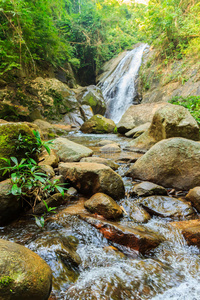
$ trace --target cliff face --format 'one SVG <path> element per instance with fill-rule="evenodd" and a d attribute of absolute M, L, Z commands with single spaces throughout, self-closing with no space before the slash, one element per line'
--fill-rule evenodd
<path fill-rule="evenodd" d="M 154 49 L 150 48 L 148 52 L 144 56 L 142 65 L 140 71 L 138 82 L 138 91 L 139 95 L 142 100 L 142 103 L 155 102 L 161 102 L 168 101 L 175 96 L 180 96 L 184 97 L 193 96 L 200 96 L 200 65 L 198 60 L 193 57 L 180 60 L 176 60 L 172 62 L 167 62 L 169 61 L 162 62 L 156 59 L 156 53 Z"/>

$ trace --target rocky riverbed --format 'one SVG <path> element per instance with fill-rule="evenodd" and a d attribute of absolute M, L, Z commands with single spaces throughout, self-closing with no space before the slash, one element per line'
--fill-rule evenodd
<path fill-rule="evenodd" d="M 60 174 L 64 176 L 77 191 L 71 199 L 59 206 L 54 214 L 46 215 L 45 225 L 41 230 L 36 224 L 33 217 L 26 215 L 9 225 L 0 228 L 0 234 L 1 238 L 16 242 L 27 247 L 44 259 L 51 268 L 53 276 L 53 287 L 50 299 L 167 299 L 173 295 L 174 299 L 195 299 L 199 293 L 198 286 L 198 280 L 200 272 L 199 243 L 200 222 L 197 207 L 194 203 L 193 196 L 186 196 L 188 190 L 174 188 L 170 185 L 163 187 L 161 183 L 157 184 L 126 177 L 134 168 L 135 162 L 144 159 L 145 155 L 122 150 L 129 144 L 129 139 L 112 134 L 103 135 L 85 134 L 78 132 L 63 137 L 72 148 L 72 143 L 78 143 L 83 146 L 74 145 L 78 152 L 84 146 L 93 154 L 86 159 L 80 158 L 82 162 L 77 163 L 65 162 L 59 164 Z M 114 151 L 112 147 L 106 151 L 102 148 L 113 144 L 118 146 L 121 151 Z M 111 196 L 112 201 L 99 195 L 107 194 Z M 112 161 L 115 171 L 106 165 Z M 198 147 L 199 142 L 193 142 Z M 99 164 L 99 159 L 105 161 Z M 53 165 L 55 173 L 57 167 Z M 121 180 L 116 185 L 116 180 Z M 198 196 L 198 187 L 196 192 Z"/>

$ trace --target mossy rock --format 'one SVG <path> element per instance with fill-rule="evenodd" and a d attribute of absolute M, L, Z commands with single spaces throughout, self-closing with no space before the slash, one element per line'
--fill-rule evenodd
<path fill-rule="evenodd" d="M 25 139 L 27 139 L 30 146 L 35 147 L 36 141 L 36 139 L 33 133 L 27 124 L 19 123 L 2 123 L 4 124 L 0 124 L 0 169 L 6 165 L 5 161 L 1 159 L 1 158 L 5 158 L 8 159 L 13 156 L 14 157 L 15 157 L 19 160 L 24 157 L 27 150 L 26 148 L 18 148 L 17 145 L 18 138 L 20 134 Z M 0 170 L 0 180 L 1 178 L 2 170 L 1 172 Z M 36 159 L 36 155 L 33 155 L 33 158 Z"/>
<path fill-rule="evenodd" d="M 28 108 L 21 105 L 15 105 L 8 102 L 5 102 L 0 104 L 0 119 L 5 119 L 9 121 L 21 121 L 19 120 L 25 121 L 29 121 L 29 112 Z"/>
<path fill-rule="evenodd" d="M 83 105 L 89 105 L 92 109 L 95 115 L 96 114 L 100 114 L 104 115 L 106 110 L 106 106 L 101 89 L 99 87 L 92 85 L 91 85 L 82 90 L 82 91 L 78 96 L 77 98 L 80 104 Z"/>
<path fill-rule="evenodd" d="M 95 115 L 87 121 L 81 126 L 80 130 L 85 133 L 100 133 L 98 134 L 105 133 L 113 133 L 115 128 L 115 124 L 114 121 L 111 120 L 104 117 L 100 115 Z"/>
<path fill-rule="evenodd" d="M 51 291 L 52 279 L 52 275 L 50 267 L 46 263 L 43 259 L 33 252 L 25 247 L 12 242 L 0 239 L 0 300 L 25 300 L 29 299 L 34 300 L 47 300 Z"/>

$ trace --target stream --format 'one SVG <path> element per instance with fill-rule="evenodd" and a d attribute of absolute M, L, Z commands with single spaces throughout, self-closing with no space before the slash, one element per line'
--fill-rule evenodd
<path fill-rule="evenodd" d="M 67 205 L 58 208 L 55 215 L 48 215 L 43 229 L 38 228 L 33 219 L 23 217 L 8 226 L 0 228 L 0 237 L 9 240 L 22 244 L 40 255 L 51 267 L 53 274 L 53 290 L 51 299 L 68 300 L 107 300 L 111 299 L 116 300 L 126 299 L 141 300 L 151 299 L 158 300 L 178 299 L 196 300 L 200 299 L 200 252 L 196 246 L 188 246 L 180 233 L 169 226 L 169 221 L 155 216 L 143 226 L 158 233 L 164 237 L 165 241 L 147 255 L 143 256 L 128 249 L 123 248 L 105 239 L 100 232 L 89 224 L 79 218 L 78 214 L 81 198 Z M 99 148 L 95 146 L 100 140 L 107 139 L 117 141 L 123 148 L 129 139 L 115 135 L 85 135 L 79 132 L 66 136 L 70 139 L 92 148 L 96 157 L 100 155 Z M 80 256 L 81 262 L 79 266 L 74 266 L 62 256 L 63 247 L 62 240 L 66 240 L 71 244 L 75 245 L 76 253 Z M 128 214 L 121 219 L 120 223 L 130 227 L 135 224 L 129 217 L 129 202 L 137 200 L 133 198 L 124 198 L 119 203 L 125 207 Z M 117 156 L 120 163 L 118 173 L 123 176 L 128 164 L 119 160 L 123 155 L 123 151 Z M 130 178 L 123 177 L 126 190 L 130 190 L 131 182 Z M 116 154 L 108 153 L 107 158 L 116 159 Z"/>
<path fill-rule="evenodd" d="M 37 226 L 34 217 L 23 216 L 11 224 L 5 227 L 0 227 L 0 238 L 16 242 L 29 248 L 43 258 L 51 267 L 53 275 L 53 282 L 52 293 L 49 299 L 66 300 L 144 300 L 148 299 L 157 300 L 200 300 L 200 250 L 195 246 L 188 246 L 179 231 L 169 225 L 170 219 L 153 217 L 146 223 L 141 225 L 148 230 L 152 230 L 163 237 L 163 242 L 156 248 L 144 256 L 123 246 L 115 244 L 103 237 L 99 230 L 90 225 L 79 216 L 84 210 L 83 204 L 86 198 L 79 194 L 79 198 L 56 209 L 56 214 L 49 214 L 45 216 L 45 225 L 42 229 Z M 127 53 L 127 54 L 111 76 L 107 78 L 102 87 L 107 103 L 107 116 L 118 122 L 125 110 L 133 103 L 136 93 L 134 85 L 134 81 L 137 76 L 143 52 L 147 45 L 143 44 L 137 48 Z M 94 156 L 98 156 L 113 160 L 119 164 L 118 174 L 122 176 L 126 191 L 126 196 L 119 203 L 127 213 L 120 219 L 119 224 L 132 228 L 135 224 L 130 215 L 131 204 L 138 199 L 128 196 L 133 184 L 132 180 L 124 175 L 133 162 L 143 154 L 122 151 L 118 153 L 102 153 L 97 145 L 99 141 L 107 139 L 119 143 L 122 150 L 128 143 L 130 139 L 114 134 L 85 134 L 78 132 L 72 132 L 64 137 L 90 148 L 94 151 Z M 65 245 L 70 247 L 74 259 L 69 258 Z"/>

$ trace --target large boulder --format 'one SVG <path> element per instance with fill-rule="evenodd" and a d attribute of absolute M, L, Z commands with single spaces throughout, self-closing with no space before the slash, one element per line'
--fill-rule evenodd
<path fill-rule="evenodd" d="M 199 127 L 195 119 L 191 115 L 187 109 L 181 106 L 173 105 L 168 103 L 155 112 L 150 126 L 148 130 L 137 138 L 129 143 L 128 149 L 133 148 L 148 149 L 154 144 L 163 139 L 174 137 L 182 137 L 194 140 L 199 140 Z"/>
<path fill-rule="evenodd" d="M 12 184 L 10 179 L 6 179 L 8 180 L 1 181 L 0 184 L 0 226 L 6 225 L 8 223 L 17 217 L 22 209 L 22 204 L 20 200 L 16 198 L 18 197 L 13 195 L 10 192 L 13 184 Z"/>
<path fill-rule="evenodd" d="M 0 125 L 0 158 L 4 158 L 8 159 L 13 156 L 17 158 L 18 159 L 24 158 L 27 151 L 27 147 L 24 146 L 27 145 L 31 148 L 33 149 L 36 145 L 36 139 L 32 131 L 27 124 L 19 123 L 3 123 L 1 124 Z M 4 167 L 6 164 L 4 160 L 0 159 L 0 168 Z M 24 142 L 20 148 L 19 136 L 20 135 Z M 2 178 L 1 173 L 2 175 L 2 171 L 0 171 L 0 178 Z M 36 156 L 32 156 L 35 158 L 36 160 Z"/>
<path fill-rule="evenodd" d="M 127 174 L 128 175 L 135 179 L 139 179 L 156 183 L 161 185 L 165 187 L 171 187 L 179 189 L 187 190 L 195 187 L 200 184 L 200 143 L 182 138 L 173 138 L 169 139 L 163 140 L 156 144 L 140 158 L 136 162 L 130 169 Z"/>
<path fill-rule="evenodd" d="M 101 115 L 97 114 L 99 115 L 95 115 L 84 123 L 81 127 L 80 130 L 85 133 L 110 133 L 114 132 L 115 126 L 115 125 L 114 121 L 111 120 L 106 118 Z"/>
<path fill-rule="evenodd" d="M 81 105 L 89 105 L 92 109 L 94 113 L 95 114 L 99 114 L 104 115 L 106 110 L 106 106 L 105 101 L 102 94 L 101 89 L 94 85 L 90 85 L 82 90 L 80 94 L 77 97 L 77 99 Z"/>
<path fill-rule="evenodd" d="M 57 154 L 58 155 L 60 160 L 66 162 L 71 162 L 76 161 L 74 162 L 80 161 L 81 158 L 91 156 L 93 153 L 94 152 L 90 149 L 84 146 L 73 142 L 65 138 L 58 138 L 53 141 L 54 149 Z"/>
<path fill-rule="evenodd" d="M 54 78 L 46 78 L 38 77 L 30 83 L 31 84 L 26 87 L 31 95 L 34 93 L 39 101 L 40 107 L 42 114 L 49 119 L 56 119 L 54 120 L 62 119 L 64 116 L 76 111 L 81 117 L 79 109 L 79 104 L 75 97 L 75 93 L 69 89 L 67 85 L 60 81 Z"/>
<path fill-rule="evenodd" d="M 80 163 L 59 163 L 59 173 L 64 176 L 66 180 L 70 181 L 72 185 L 76 188 L 83 194 L 88 195 L 92 195 L 99 192 L 104 193 L 116 200 L 123 198 L 125 194 L 124 185 L 121 177 L 110 168 L 104 165 L 95 163 L 89 163 L 84 162 Z"/>
<path fill-rule="evenodd" d="M 155 112 L 160 108 L 166 105 L 166 104 L 167 103 L 164 102 L 160 103 L 153 103 L 134 105 L 130 106 L 126 112 L 125 112 L 120 121 L 117 125 L 117 129 L 119 133 L 125 133 L 130 130 L 136 127 L 146 123 L 151 122 Z"/>
<path fill-rule="evenodd" d="M 29 299 L 34 300 L 47 300 L 49 296 L 51 291 L 52 277 L 51 269 L 50 268 L 43 259 L 33 252 L 25 247 L 12 242 L 0 239 L 0 300 L 25 300 Z"/>
<path fill-rule="evenodd" d="M 100 215 L 101 215 L 107 219 L 109 219 L 113 220 L 119 218 L 121 215 L 122 217 L 122 210 L 118 204 L 110 197 L 107 195 L 103 193 L 97 193 L 94 195 L 88 200 L 84 203 L 85 208 L 87 208 L 90 212 L 99 214 Z"/>

